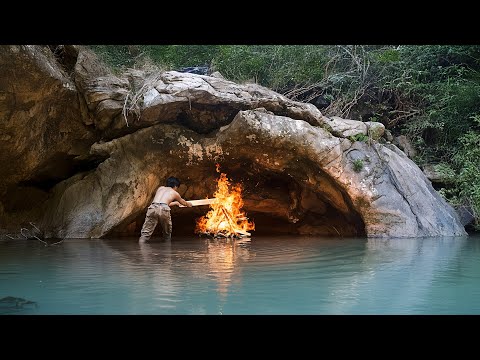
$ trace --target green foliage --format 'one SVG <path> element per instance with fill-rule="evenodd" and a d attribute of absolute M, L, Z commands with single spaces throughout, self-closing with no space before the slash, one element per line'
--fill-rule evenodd
<path fill-rule="evenodd" d="M 461 146 L 453 159 L 454 164 L 457 166 L 458 171 L 457 186 L 459 198 L 464 202 L 470 204 L 476 215 L 476 228 L 480 230 L 480 131 L 470 131 L 460 138 Z"/>
<path fill-rule="evenodd" d="M 456 174 L 455 171 L 450 164 L 446 163 L 439 163 L 441 164 L 436 164 L 434 167 L 435 171 L 440 175 L 445 183 L 451 183 L 455 182 L 456 178 Z"/>
<path fill-rule="evenodd" d="M 170 70 L 193 66 L 211 66 L 214 70 L 218 70 L 227 78 L 239 82 L 251 80 L 275 90 L 285 89 L 290 86 L 307 85 L 320 81 L 324 74 L 323 68 L 328 60 L 325 46 L 299 45 L 142 45 L 128 46 L 96 45 L 90 47 L 96 52 L 112 67 L 130 67 L 134 66 L 139 57 L 149 57 L 153 62 Z"/>
<path fill-rule="evenodd" d="M 368 141 L 369 137 L 368 135 L 361 133 L 354 135 L 349 137 L 349 141 L 350 140 L 353 142 L 357 141 L 364 142 Z"/>
<path fill-rule="evenodd" d="M 257 46 L 251 46 L 241 45 L 239 46 L 222 46 L 220 49 L 220 56 L 216 59 L 214 63 L 217 69 L 228 78 L 238 81 L 243 81 L 253 79 L 258 82 L 262 83 L 266 83 L 266 73 L 268 68 L 267 63 L 267 59 L 261 47 Z"/>
<path fill-rule="evenodd" d="M 363 160 L 359 159 L 357 159 L 352 162 L 353 164 L 353 170 L 356 172 L 361 172 L 361 171 L 363 168 L 364 164 Z"/>
<path fill-rule="evenodd" d="M 89 47 L 94 51 L 109 65 L 114 69 L 120 69 L 128 67 L 134 67 L 138 61 L 148 58 L 156 64 L 171 70 L 183 67 L 196 66 L 208 66 L 219 51 L 220 46 L 216 45 L 210 46 L 206 45 L 114 45 L 93 45 Z"/>
<path fill-rule="evenodd" d="M 451 204 L 456 206 L 463 205 L 467 205 L 471 207 L 475 215 L 475 222 L 474 227 L 480 231 L 480 137 L 480 132 L 473 129 L 459 139 L 460 145 L 455 154 L 452 158 L 451 165 L 448 165 L 443 168 L 449 176 L 448 179 L 452 181 L 451 187 L 441 189 L 440 192 Z"/>
<path fill-rule="evenodd" d="M 471 119 L 476 126 L 480 126 L 480 115 L 478 114 L 474 114 L 476 115 L 471 116 Z"/>
<path fill-rule="evenodd" d="M 323 73 L 323 66 L 327 60 L 324 47 L 320 46 L 264 45 L 227 45 L 219 47 L 221 48 L 214 61 L 215 69 L 219 71 L 228 78 L 237 81 L 254 80 L 258 83 L 278 91 L 289 86 L 295 86 L 313 83 L 322 79 Z"/>
<path fill-rule="evenodd" d="M 376 60 L 380 63 L 387 64 L 396 62 L 400 60 L 400 54 L 398 50 L 396 49 L 388 48 L 386 49 L 381 51 L 376 54 L 373 55 L 376 56 Z"/>
<path fill-rule="evenodd" d="M 92 50 L 96 52 L 103 61 L 114 69 L 131 66 L 134 64 L 134 59 L 133 55 L 129 49 L 127 45 L 91 45 Z"/>
<path fill-rule="evenodd" d="M 178 69 L 183 67 L 200 66 L 209 66 L 214 58 L 216 58 L 220 50 L 221 46 L 215 45 L 146 45 L 141 47 L 144 54 L 152 59 L 156 63 L 161 64 L 170 69 Z"/>

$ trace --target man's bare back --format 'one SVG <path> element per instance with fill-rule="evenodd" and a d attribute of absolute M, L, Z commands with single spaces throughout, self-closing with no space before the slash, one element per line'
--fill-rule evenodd
<path fill-rule="evenodd" d="M 164 203 L 170 206 L 182 204 L 182 205 L 190 207 L 192 206 L 190 202 L 185 201 L 175 189 L 170 187 L 164 186 L 160 186 L 157 190 L 152 202 L 159 203 Z"/>
<path fill-rule="evenodd" d="M 152 203 L 148 206 L 144 223 L 141 230 L 141 235 L 139 239 L 139 243 L 144 243 L 149 241 L 158 223 L 161 226 L 163 239 L 167 241 L 171 239 L 172 231 L 172 222 L 170 210 L 170 206 L 176 205 L 179 206 L 180 204 L 187 207 L 192 207 L 192 203 L 183 199 L 177 191 L 181 181 L 177 178 L 172 176 L 166 180 L 166 186 L 160 186 L 156 191 Z"/>

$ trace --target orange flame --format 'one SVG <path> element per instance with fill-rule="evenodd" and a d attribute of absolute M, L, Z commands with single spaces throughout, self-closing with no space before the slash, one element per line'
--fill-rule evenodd
<path fill-rule="evenodd" d="M 253 222 L 249 222 L 245 214 L 241 209 L 243 205 L 242 195 L 241 197 L 242 188 L 241 184 L 231 185 L 225 173 L 221 173 L 217 183 L 217 189 L 213 195 L 216 201 L 210 205 L 210 209 L 208 213 L 197 220 L 195 232 L 216 236 L 233 237 L 237 237 L 250 236 L 249 230 L 254 230 L 255 226 Z M 216 171 L 219 172 L 219 164 L 216 164 Z"/>

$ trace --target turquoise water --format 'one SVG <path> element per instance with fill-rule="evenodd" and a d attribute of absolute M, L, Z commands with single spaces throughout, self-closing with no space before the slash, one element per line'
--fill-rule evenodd
<path fill-rule="evenodd" d="M 9 240 L 0 242 L 0 299 L 9 296 L 24 298 L 37 304 L 18 305 L 0 301 L 0 314 L 480 314 L 480 236 L 406 239 L 328 239 L 316 237 L 254 237 L 249 240 L 214 240 L 192 236 L 191 238 L 174 238 L 169 242 L 161 242 L 139 245 L 135 239 L 71 240 L 47 248 L 37 240 Z"/>

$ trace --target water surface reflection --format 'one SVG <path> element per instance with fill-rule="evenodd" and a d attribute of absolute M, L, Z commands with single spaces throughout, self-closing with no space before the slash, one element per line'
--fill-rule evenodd
<path fill-rule="evenodd" d="M 50 248 L 27 242 L 0 242 L 0 297 L 14 296 L 36 301 L 39 309 L 28 309 L 20 313 L 46 314 L 356 314 L 480 314 L 480 237 L 445 237 L 410 239 L 330 239 L 314 237 L 295 237 L 283 236 L 246 239 L 175 238 L 170 241 L 138 244 L 136 239 L 72 240 Z"/>

